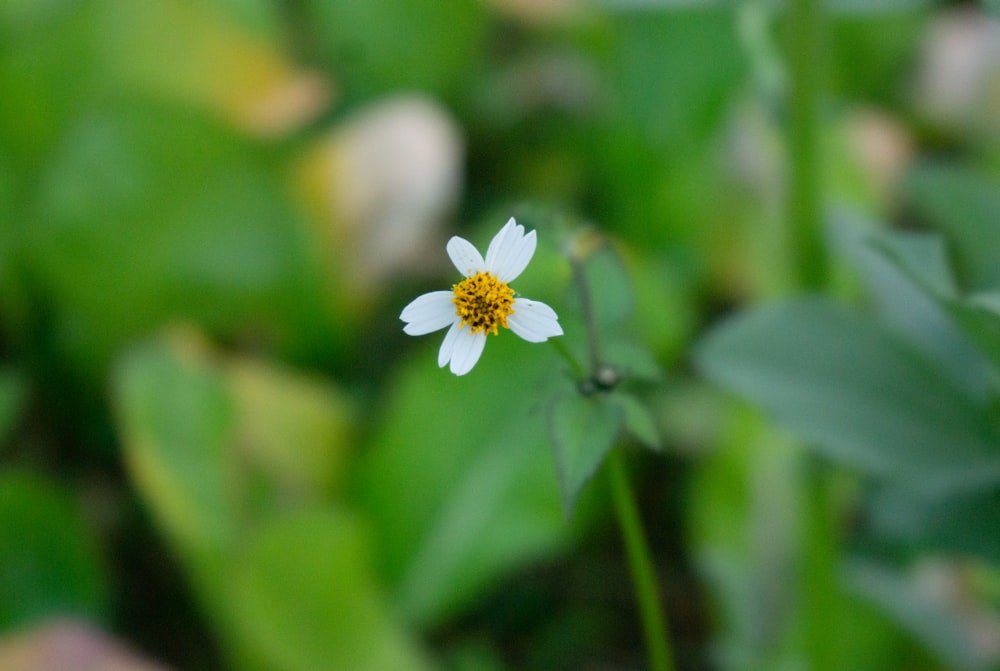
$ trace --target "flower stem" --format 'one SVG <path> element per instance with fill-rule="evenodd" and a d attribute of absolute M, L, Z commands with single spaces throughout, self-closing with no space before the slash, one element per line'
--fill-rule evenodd
<path fill-rule="evenodd" d="M 573 375 L 576 380 L 582 380 L 586 375 L 584 367 L 566 345 L 561 338 L 550 338 L 547 342 L 551 343 L 570 368 Z"/>
<path fill-rule="evenodd" d="M 582 260 L 576 257 L 571 257 L 570 261 L 574 279 L 579 292 L 584 322 L 587 333 L 588 350 L 590 357 L 590 364 L 592 373 L 596 373 L 603 363 L 600 348 L 600 341 L 588 284 Z"/>
<path fill-rule="evenodd" d="M 623 460 L 620 447 L 611 451 L 608 456 L 608 467 L 615 510 L 625 545 L 634 589 L 637 597 L 651 671 L 674 671 L 669 637 L 648 545 L 639 516 L 635 496 Z"/>

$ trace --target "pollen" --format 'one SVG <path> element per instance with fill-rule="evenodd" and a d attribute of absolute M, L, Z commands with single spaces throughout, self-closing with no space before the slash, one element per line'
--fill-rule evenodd
<path fill-rule="evenodd" d="M 497 334 L 500 326 L 508 328 L 507 317 L 513 313 L 514 291 L 505 282 L 501 282 L 495 275 L 481 271 L 453 286 L 454 297 L 452 301 L 456 307 L 456 315 L 460 317 L 462 326 L 469 325 L 473 334 L 479 332 Z"/>

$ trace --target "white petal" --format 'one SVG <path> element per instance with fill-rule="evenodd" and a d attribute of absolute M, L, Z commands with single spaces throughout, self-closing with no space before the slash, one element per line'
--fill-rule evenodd
<path fill-rule="evenodd" d="M 478 251 L 469 241 L 457 236 L 453 236 L 448 242 L 446 248 L 448 254 L 453 263 L 460 272 L 467 277 L 473 276 L 478 272 L 483 271 L 487 268 L 482 256 Z"/>
<path fill-rule="evenodd" d="M 523 237 L 524 233 L 523 226 L 517 225 L 515 220 L 512 216 L 508 221 L 493 238 L 491 241 L 486 254 L 486 259 L 487 267 L 492 270 L 495 266 L 498 253 L 502 247 Z"/>
<path fill-rule="evenodd" d="M 440 330 L 447 327 L 457 319 L 455 306 L 452 300 L 455 294 L 451 291 L 436 291 L 421 295 L 406 306 L 400 315 L 401 320 L 407 322 L 403 329 L 406 334 L 417 336 Z"/>
<path fill-rule="evenodd" d="M 487 336 L 483 332 L 473 333 L 467 329 L 461 329 L 455 339 L 454 348 L 451 356 L 450 371 L 459 376 L 466 374 L 472 369 L 479 359 L 483 351 Z"/>
<path fill-rule="evenodd" d="M 454 352 L 457 339 L 459 335 L 460 325 L 460 320 L 456 320 L 447 333 L 439 351 L 438 360 L 439 368 L 447 365 L 452 358 Z"/>
<path fill-rule="evenodd" d="M 525 235 L 523 226 L 518 225 L 512 217 L 492 240 L 488 249 L 486 257 L 486 267 L 488 271 L 495 274 L 501 282 L 511 282 L 521 274 L 530 261 L 535 251 L 537 243 L 537 237 L 534 230 Z"/>
<path fill-rule="evenodd" d="M 543 342 L 551 337 L 563 335 L 556 313 L 545 303 L 522 298 L 516 298 L 513 304 L 514 312 L 508 318 L 508 325 L 514 333 L 529 342 Z"/>

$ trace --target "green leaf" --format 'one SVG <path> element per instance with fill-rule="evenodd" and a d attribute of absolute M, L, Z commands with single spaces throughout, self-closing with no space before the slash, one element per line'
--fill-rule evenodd
<path fill-rule="evenodd" d="M 615 38 L 609 52 L 611 82 L 615 84 L 614 98 L 622 113 L 653 142 L 683 147 L 699 142 L 715 127 L 745 70 L 745 60 L 741 51 L 732 12 L 726 7 L 702 7 L 678 11 L 623 13 L 612 16 Z"/>
<path fill-rule="evenodd" d="M 52 309 L 51 340 L 59 353 L 89 375 L 101 375 L 125 343 L 146 335 L 172 319 L 193 320 L 219 334 L 246 333 L 250 324 L 257 338 L 298 344 L 328 335 L 324 349 L 339 338 L 327 325 L 331 302 L 316 279 L 304 229 L 300 229 L 272 156 L 198 116 L 173 114 L 168 108 L 137 102 L 111 114 L 82 116 L 64 129 L 58 150 L 53 152 L 37 188 L 36 221 L 23 230 L 24 262 Z M 293 328 L 298 319 L 307 319 L 309 328 Z"/>
<path fill-rule="evenodd" d="M 447 92 L 466 70 L 479 51 L 486 24 L 484 7 L 473 0 L 442 2 L 435 0 L 343 0 L 336 2 L 309 0 L 303 4 L 327 57 L 344 84 L 344 89 L 349 97 L 365 98 L 402 88 Z M 427 39 L 443 26 L 448 26 L 448 40 Z"/>
<path fill-rule="evenodd" d="M 939 164 L 925 163 L 914 169 L 905 182 L 907 192 L 915 210 L 946 235 L 957 266 L 957 273 L 962 285 L 971 292 L 1000 288 L 1000 266 L 997 262 L 1000 248 L 1000 185 L 985 175 L 972 169 Z"/>
<path fill-rule="evenodd" d="M 225 363 L 212 359 L 208 344 L 196 333 L 175 331 L 165 338 L 137 348 L 121 361 L 115 379 L 115 398 L 128 461 L 134 479 L 172 537 L 183 549 L 202 548 L 229 550 L 236 539 L 236 527 L 271 513 L 275 508 L 328 500 L 343 477 L 348 448 L 354 445 L 354 409 L 334 386 L 245 358 Z"/>
<path fill-rule="evenodd" d="M 583 278 L 586 285 L 594 317 L 599 326 L 604 327 L 618 325 L 630 317 L 634 308 L 634 301 L 632 287 L 625 267 L 616 251 L 608 243 L 601 241 L 598 248 L 585 257 L 582 263 Z"/>
<path fill-rule="evenodd" d="M 892 623 L 866 603 L 841 590 L 836 542 L 839 535 L 840 506 L 828 496 L 818 494 L 830 481 L 819 477 L 798 442 L 745 405 L 730 403 L 729 417 L 720 417 L 721 433 L 689 482 L 688 522 L 692 555 L 709 591 L 717 621 L 714 645 L 717 649 L 719 670 L 818 668 L 852 671 L 859 669 L 886 671 L 902 668 L 928 668 L 920 663 L 910 663 L 912 645 L 901 637 Z"/>
<path fill-rule="evenodd" d="M 943 364 L 942 371 L 958 381 L 977 396 L 985 396 L 993 392 L 1000 369 L 1000 292 L 990 291 L 960 296 L 944 265 L 943 250 L 936 237 L 906 234 L 892 236 L 884 235 L 873 239 L 874 247 L 905 277 L 901 291 L 882 299 L 883 308 L 894 321 L 901 321 L 900 315 L 909 316 L 906 337 Z M 884 294 L 901 281 L 891 270 L 875 275 L 871 283 L 876 294 Z M 920 314 L 922 323 L 911 318 Z M 971 352 L 969 343 L 976 347 Z"/>
<path fill-rule="evenodd" d="M 652 414 L 647 406 L 633 395 L 619 390 L 615 390 L 609 394 L 607 402 L 619 405 L 624 411 L 624 425 L 627 431 L 645 446 L 653 450 L 659 450 L 661 446 L 659 432 Z"/>
<path fill-rule="evenodd" d="M 623 403 L 612 401 L 600 394 L 585 397 L 575 393 L 555 398 L 547 410 L 548 428 L 554 451 L 565 514 L 570 517 L 582 488 L 592 478 L 615 443 L 626 421 L 626 410 Z"/>
<path fill-rule="evenodd" d="M 993 301 L 988 295 L 980 295 L 969 299 L 943 300 L 944 304 L 961 329 L 979 349 L 993 363 L 994 381 L 1000 369 L 1000 316 L 989 304 Z"/>
<path fill-rule="evenodd" d="M 601 355 L 606 363 L 613 366 L 623 377 L 648 381 L 656 381 L 662 378 L 662 370 L 652 353 L 644 346 L 638 344 L 626 337 L 616 337 L 612 336 L 604 339 L 601 343 Z"/>
<path fill-rule="evenodd" d="M 988 361 L 954 320 L 939 296 L 953 296 L 956 290 L 943 241 L 938 234 L 901 233 L 878 230 L 876 224 L 854 213 L 841 211 L 835 214 L 836 230 L 844 250 L 858 268 L 879 314 L 896 335 L 927 356 L 940 372 L 975 398 L 984 400 L 995 392 L 995 374 L 991 371 Z"/>
<path fill-rule="evenodd" d="M 237 407 L 236 441 L 246 462 L 256 468 L 281 501 L 326 500 L 344 480 L 348 453 L 355 444 L 355 410 L 344 394 L 331 384 L 265 363 L 248 359 L 237 359 L 225 368 L 228 387 Z"/>
<path fill-rule="evenodd" d="M 174 542 L 186 550 L 206 548 L 223 549 L 235 542 L 239 514 L 234 454 L 230 448 L 235 426 L 235 409 L 221 374 L 206 365 L 202 342 L 190 339 L 175 339 L 171 346 L 151 343 L 133 350 L 119 363 L 114 384 L 118 420 L 131 476 Z"/>
<path fill-rule="evenodd" d="M 903 12 L 926 8 L 933 4 L 933 0 L 825 0 L 824 5 L 828 11 L 840 15 L 862 17 L 887 13 Z"/>
<path fill-rule="evenodd" d="M 350 669 L 360 671 L 415 671 L 430 668 L 394 618 L 373 574 L 367 539 L 358 521 L 345 514 L 332 511 L 306 510 L 268 522 L 234 559 L 230 613 L 243 655 L 257 668 L 311 671 L 318 669 Z"/>
<path fill-rule="evenodd" d="M 20 415 L 24 401 L 24 388 L 21 377 L 18 373 L 10 369 L 0 369 L 0 449 L 4 445 L 10 433 L 15 427 Z"/>
<path fill-rule="evenodd" d="M 927 362 L 874 320 L 823 300 L 803 299 L 767 305 L 717 327 L 699 346 L 695 355 L 700 368 L 712 379 L 755 403 L 829 457 L 878 476 L 907 482 L 931 492 L 970 490 L 1000 481 L 1000 457 L 996 432 L 987 408 L 941 377 Z"/>
<path fill-rule="evenodd" d="M 932 651 L 950 668 L 984 671 L 994 668 L 999 659 L 992 647 L 977 640 L 975 614 L 970 612 L 968 603 L 957 598 L 950 602 L 941 590 L 936 593 L 921 586 L 915 575 L 908 576 L 893 569 L 869 561 L 855 560 L 848 565 L 846 573 L 847 584 L 855 593 L 877 605 L 894 618 Z M 943 565 L 939 570 L 947 571 Z"/>
<path fill-rule="evenodd" d="M 757 413 L 738 405 L 727 420 L 722 443 L 706 457 L 692 479 L 689 511 L 692 550 L 719 612 L 718 641 L 725 661 L 719 668 L 782 668 L 777 659 L 788 657 L 787 640 L 795 610 L 793 585 L 789 580 L 789 570 L 794 564 L 799 538 L 795 530 L 802 528 L 799 494 L 802 453 L 786 434 L 769 425 Z"/>
<path fill-rule="evenodd" d="M 892 541 L 927 552 L 941 554 L 973 556 L 994 564 L 1000 563 L 1000 537 L 994 532 L 1000 525 L 1000 492 L 994 489 L 948 497 L 944 499 L 923 497 L 921 492 L 883 485 L 868 505 L 870 523 L 875 534 Z"/>
<path fill-rule="evenodd" d="M 555 378 L 551 364 L 557 357 L 549 347 L 528 344 L 506 332 L 491 338 L 480 361 L 469 375 L 456 377 L 435 365 L 438 342 L 426 344 L 388 387 L 393 391 L 384 403 L 379 425 L 358 468 L 356 484 L 360 501 L 373 520 L 378 542 L 377 560 L 395 595 L 399 611 L 410 620 L 427 627 L 464 607 L 507 572 L 565 547 L 572 531 L 562 517 L 556 475 L 545 434 L 541 402 Z"/>
<path fill-rule="evenodd" d="M 107 600 L 105 580 L 99 561 L 96 544 L 78 507 L 69 494 L 51 483 L 32 475 L 8 473 L 0 477 L 0 595 L 0 631 L 23 626 L 41 619 L 58 615 L 73 615 L 101 619 Z"/>
<path fill-rule="evenodd" d="M 883 254 L 893 260 L 897 266 L 917 284 L 933 295 L 944 296 L 952 296 L 956 294 L 957 288 L 944 242 L 940 236 L 935 234 L 886 232 L 871 237 L 868 242 Z M 885 309 L 891 309 L 892 296 L 884 298 L 881 305 Z M 873 290 L 877 291 L 878 287 L 872 286 Z"/>

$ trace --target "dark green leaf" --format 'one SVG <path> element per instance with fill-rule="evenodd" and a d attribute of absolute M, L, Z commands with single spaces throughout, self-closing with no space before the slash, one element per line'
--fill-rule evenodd
<path fill-rule="evenodd" d="M 548 427 L 554 450 L 564 508 L 567 518 L 571 514 L 582 487 L 592 478 L 615 443 L 625 422 L 625 409 L 622 404 L 613 402 L 601 395 L 585 397 L 577 394 L 569 394 L 555 399 L 548 409 Z"/>
<path fill-rule="evenodd" d="M 985 175 L 972 169 L 927 163 L 913 170 L 906 181 L 908 195 L 917 211 L 946 236 L 957 266 L 957 274 L 964 288 L 970 291 L 979 291 L 1000 288 L 1000 265 L 996 262 L 1000 250 L 1000 185 Z"/>
<path fill-rule="evenodd" d="M 9 369 L 0 369 L 0 447 L 2 447 L 10 433 L 14 428 L 19 418 L 24 400 L 24 389 L 21 376 Z"/>
<path fill-rule="evenodd" d="M 848 586 L 859 596 L 877 605 L 894 618 L 929 648 L 950 668 L 978 671 L 995 668 L 998 658 L 994 649 L 977 640 L 975 623 L 966 603 L 956 599 L 949 601 L 944 590 L 932 591 L 920 585 L 916 576 L 903 574 L 893 569 L 870 562 L 858 560 L 848 565 L 846 576 Z M 942 566 L 938 570 L 947 571 L 948 567 Z"/>
<path fill-rule="evenodd" d="M 1000 481 L 1000 457 L 996 432 L 987 409 L 951 384 L 878 322 L 826 301 L 802 299 L 769 305 L 729 321 L 714 330 L 699 346 L 696 356 L 701 369 L 712 379 L 751 400 L 831 458 L 880 476 L 909 482 L 930 492 L 971 489 Z"/>
<path fill-rule="evenodd" d="M 984 306 L 981 299 L 972 298 L 965 300 L 956 299 L 943 301 L 946 307 L 962 330 L 968 337 L 993 364 L 994 374 L 1000 370 L 1000 316 L 992 308 Z"/>
<path fill-rule="evenodd" d="M 332 511 L 302 511 L 267 524 L 241 553 L 234 567 L 229 617 L 233 620 L 242 652 L 258 668 L 312 671 L 318 669 L 385 670 L 416 671 L 429 667 L 393 617 L 372 573 L 372 563 L 363 527 L 351 517 Z"/>
<path fill-rule="evenodd" d="M 942 372 L 949 375 L 980 396 L 994 391 L 1000 365 L 1000 312 L 997 292 L 985 292 L 959 297 L 941 257 L 943 252 L 939 244 L 932 244 L 935 238 L 925 236 L 897 235 L 879 237 L 873 245 L 913 284 L 895 296 L 895 306 L 884 305 L 890 317 L 917 312 L 926 318 L 924 324 L 911 323 L 908 338 L 944 365 Z M 882 279 L 892 279 L 889 283 L 882 282 L 880 293 L 900 282 L 891 272 L 882 273 Z M 921 247 L 928 250 L 933 246 L 934 254 L 913 253 Z M 970 353 L 968 343 L 974 344 L 978 351 Z M 933 300 L 936 305 L 927 305 L 927 300 Z"/>
<path fill-rule="evenodd" d="M 25 625 L 45 617 L 68 615 L 101 618 L 106 601 L 105 582 L 98 559 L 96 545 L 88 530 L 84 519 L 70 495 L 52 484 L 33 475 L 6 474 L 0 480 L 0 595 L 0 631 Z"/>
<path fill-rule="evenodd" d="M 304 3 L 316 32 L 334 69 L 343 79 L 348 96 L 366 97 L 402 88 L 446 92 L 469 66 L 469 60 L 477 54 L 485 26 L 485 8 L 473 0 L 442 2 L 435 0 L 344 0 L 336 2 L 310 0 Z M 430 37 L 446 26 L 448 39 L 434 39 Z"/>
<path fill-rule="evenodd" d="M 1000 537 L 994 532 L 1000 525 L 1000 492 L 993 489 L 940 499 L 923 497 L 920 492 L 885 486 L 873 498 L 869 505 L 871 524 L 875 532 L 885 538 L 930 552 L 973 556 L 995 564 L 1000 562 Z"/>
<path fill-rule="evenodd" d="M 390 388 L 394 391 L 385 402 L 381 422 L 361 463 L 356 482 L 360 498 L 373 521 L 379 544 L 377 559 L 394 592 L 399 609 L 409 620 L 428 625 L 467 605 L 482 590 L 493 584 L 504 572 L 566 546 L 571 530 L 562 519 L 556 475 L 546 437 L 539 400 L 549 393 L 556 354 L 545 345 L 530 345 L 506 332 L 490 340 L 480 361 L 469 375 L 456 377 L 435 365 L 438 341 L 422 347 Z"/>
<path fill-rule="evenodd" d="M 678 11 L 622 13 L 613 17 L 616 38 L 610 53 L 611 80 L 617 88 L 613 93 L 622 113 L 654 143 L 677 147 L 688 147 L 699 142 L 713 129 L 730 100 L 736 84 L 744 74 L 745 60 L 740 48 L 733 15 L 727 7 L 712 6 Z"/>
<path fill-rule="evenodd" d="M 624 413 L 624 424 L 627 431 L 645 446 L 656 451 L 661 447 L 661 443 L 656 423 L 648 407 L 641 401 L 631 394 L 617 390 L 610 393 L 607 399 L 608 403 L 620 405 Z"/>
<path fill-rule="evenodd" d="M 205 365 L 200 343 L 193 341 L 177 341 L 175 352 L 155 342 L 134 350 L 121 362 L 116 375 L 114 389 L 119 421 L 132 478 L 174 541 L 186 550 L 229 547 L 236 539 L 238 512 L 233 452 L 230 448 L 235 422 L 234 405 L 218 372 Z"/>
<path fill-rule="evenodd" d="M 595 320 L 603 327 L 618 325 L 631 316 L 634 305 L 631 284 L 628 275 L 619 255 L 608 244 L 602 244 L 594 252 L 586 256 L 583 262 L 583 277 L 587 287 L 588 295 Z"/>
<path fill-rule="evenodd" d="M 987 360 L 962 331 L 938 296 L 953 296 L 956 290 L 943 242 L 939 235 L 918 233 L 900 233 L 879 230 L 876 224 L 854 213 L 841 211 L 834 216 L 835 228 L 844 251 L 858 268 L 880 315 L 899 337 L 926 355 L 928 359 L 940 372 L 977 399 L 985 399 L 994 393 L 995 379 Z"/>
<path fill-rule="evenodd" d="M 829 11 L 841 15 L 862 17 L 886 13 L 902 12 L 925 8 L 933 5 L 933 0 L 825 0 L 824 5 Z"/>
<path fill-rule="evenodd" d="M 295 341 L 322 333 L 326 310 L 315 300 L 322 285 L 302 282 L 311 270 L 304 239 L 279 177 L 262 151 L 201 118 L 171 114 L 169 109 L 138 103 L 114 115 L 87 115 L 68 127 L 39 187 L 38 222 L 24 230 L 25 262 L 53 310 L 52 338 L 62 355 L 94 374 L 101 374 L 123 343 L 146 334 L 172 319 L 191 319 L 220 333 L 242 331 L 250 323 L 264 342 L 284 331 Z M 278 328 L 296 319 L 310 304 L 309 329 Z"/>

